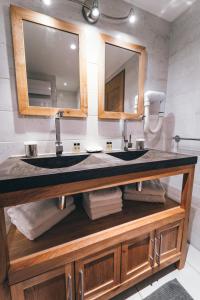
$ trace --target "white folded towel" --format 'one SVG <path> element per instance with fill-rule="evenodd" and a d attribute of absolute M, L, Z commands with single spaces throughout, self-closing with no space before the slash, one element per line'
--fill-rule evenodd
<path fill-rule="evenodd" d="M 94 215 L 103 213 L 105 211 L 110 211 L 114 210 L 115 211 L 117 209 L 122 209 L 122 201 L 119 202 L 111 205 L 109 205 L 103 206 L 90 208 L 86 203 L 83 203 L 83 205 L 84 209 L 91 213 L 91 214 L 95 214 Z"/>
<path fill-rule="evenodd" d="M 87 210 L 85 210 L 88 215 L 90 219 L 95 220 L 105 216 L 113 214 L 121 211 L 122 209 L 122 207 L 118 207 L 118 208 L 106 210 L 105 209 L 100 212 L 96 213 L 92 213 L 86 209 Z"/>
<path fill-rule="evenodd" d="M 122 193 L 119 187 L 112 187 L 114 188 L 110 188 L 101 190 L 94 191 L 87 193 L 84 194 L 84 198 L 88 201 L 93 202 L 91 203 L 96 203 L 100 201 L 106 201 L 116 199 L 114 198 L 118 199 L 122 197 Z"/>
<path fill-rule="evenodd" d="M 84 193 L 83 196 L 83 201 L 87 207 L 92 208 L 101 207 L 110 206 L 116 204 L 122 203 L 122 196 L 116 198 L 103 200 L 99 201 L 91 201 L 89 200 L 88 193 Z"/>
<path fill-rule="evenodd" d="M 137 191 L 136 187 L 136 183 L 125 186 L 124 190 L 124 194 L 125 193 L 136 195 L 151 195 L 164 196 L 165 194 L 165 190 L 159 180 L 152 180 L 150 181 L 144 181 L 142 184 L 142 191 Z"/>
<path fill-rule="evenodd" d="M 128 193 L 124 193 L 123 198 L 124 200 L 139 201 L 143 202 L 160 203 L 165 203 L 166 201 L 165 196 L 163 195 L 150 195 L 138 194 Z"/>
<path fill-rule="evenodd" d="M 15 225 L 20 232 L 25 235 L 28 239 L 33 240 L 35 239 L 51 228 L 72 212 L 76 208 L 74 204 L 73 197 L 69 196 L 67 202 L 66 209 L 62 210 L 58 210 L 58 199 L 43 200 L 38 202 L 35 202 L 27 204 L 19 205 L 15 207 L 9 208 L 7 212 L 9 217 L 11 218 L 11 222 Z"/>

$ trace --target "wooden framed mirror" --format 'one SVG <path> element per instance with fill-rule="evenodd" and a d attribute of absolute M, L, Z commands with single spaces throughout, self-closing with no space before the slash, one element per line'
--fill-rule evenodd
<path fill-rule="evenodd" d="M 101 54 L 102 60 L 100 66 L 99 91 L 99 118 L 104 119 L 123 119 L 136 120 L 142 118 L 144 109 L 144 87 L 146 63 L 146 52 L 145 47 L 124 42 L 120 40 L 104 34 L 101 34 Z"/>
<path fill-rule="evenodd" d="M 85 41 L 84 34 L 80 27 L 30 10 L 14 6 L 11 6 L 11 16 L 14 54 L 19 112 L 23 115 L 46 116 L 53 116 L 59 111 L 64 111 L 64 117 L 87 117 L 87 79 L 86 68 Z"/>

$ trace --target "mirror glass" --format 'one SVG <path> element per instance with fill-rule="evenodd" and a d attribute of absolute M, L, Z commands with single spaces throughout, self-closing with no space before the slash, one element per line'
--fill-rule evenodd
<path fill-rule="evenodd" d="M 139 63 L 140 55 L 136 52 L 107 43 L 105 45 L 105 111 L 132 113 L 130 114 L 137 113 L 137 100 L 135 101 L 136 96 L 138 95 L 139 85 Z"/>
<path fill-rule="evenodd" d="M 76 109 L 80 108 L 80 87 L 79 64 L 79 36 L 75 34 L 27 21 L 23 21 L 24 40 L 28 88 L 29 102 L 30 106 L 65 108 L 72 108 Z"/>

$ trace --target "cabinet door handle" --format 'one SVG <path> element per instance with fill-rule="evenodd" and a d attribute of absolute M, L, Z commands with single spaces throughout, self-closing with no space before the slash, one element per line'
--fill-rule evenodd
<path fill-rule="evenodd" d="M 154 268 L 154 264 L 155 254 L 155 238 L 152 239 L 151 237 L 152 249 L 152 255 L 149 255 L 150 263 L 151 268 Z"/>
<path fill-rule="evenodd" d="M 160 235 L 160 239 L 159 252 L 159 260 L 161 257 L 161 252 L 163 241 L 163 237 L 161 233 Z"/>
<path fill-rule="evenodd" d="M 156 237 L 156 240 L 159 240 L 159 246 L 157 250 L 157 242 L 156 245 L 156 261 L 159 266 L 160 266 L 161 255 L 162 241 L 162 234 L 160 234 L 159 237 Z"/>
<path fill-rule="evenodd" d="M 153 270 L 154 266 L 154 259 L 151 255 L 149 257 L 150 261 L 150 265 Z"/>
<path fill-rule="evenodd" d="M 71 274 L 68 274 L 67 287 L 67 300 L 73 300 L 72 295 L 72 279 Z"/>
<path fill-rule="evenodd" d="M 156 262 L 159 266 L 160 264 L 160 262 L 158 248 L 158 242 L 159 238 L 157 237 L 155 237 L 156 243 L 155 242 L 156 246 L 155 252 Z"/>
<path fill-rule="evenodd" d="M 80 300 L 84 300 L 84 275 L 83 270 L 81 270 L 79 271 L 80 281 L 80 291 L 79 289 L 80 296 Z"/>

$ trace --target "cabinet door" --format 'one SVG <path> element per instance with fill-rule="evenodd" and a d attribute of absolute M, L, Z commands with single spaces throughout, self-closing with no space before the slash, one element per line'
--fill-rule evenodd
<path fill-rule="evenodd" d="M 121 281 L 125 281 L 131 278 L 134 280 L 134 278 L 136 278 L 140 275 L 144 274 L 147 272 L 151 271 L 154 265 L 154 233 L 152 232 L 143 235 L 139 237 L 133 239 L 122 244 L 122 264 Z"/>
<path fill-rule="evenodd" d="M 183 220 L 182 220 L 175 223 L 167 225 L 157 230 L 156 229 L 155 240 L 155 253 L 156 263 L 159 265 L 175 257 L 180 255 L 181 243 L 182 239 L 183 225 Z"/>
<path fill-rule="evenodd" d="M 69 264 L 64 267 L 59 268 L 44 274 L 35 277 L 15 285 L 11 286 L 11 290 L 12 300 L 74 300 L 73 289 L 74 282 L 73 277 L 74 274 L 73 269 L 73 265 Z"/>
<path fill-rule="evenodd" d="M 117 246 L 113 248 L 102 252 L 93 256 L 88 257 L 80 260 L 75 263 L 76 291 L 76 299 L 80 300 L 91 299 L 98 299 L 101 294 L 107 293 L 115 287 L 120 283 L 120 264 L 121 250 L 121 246 Z"/>

